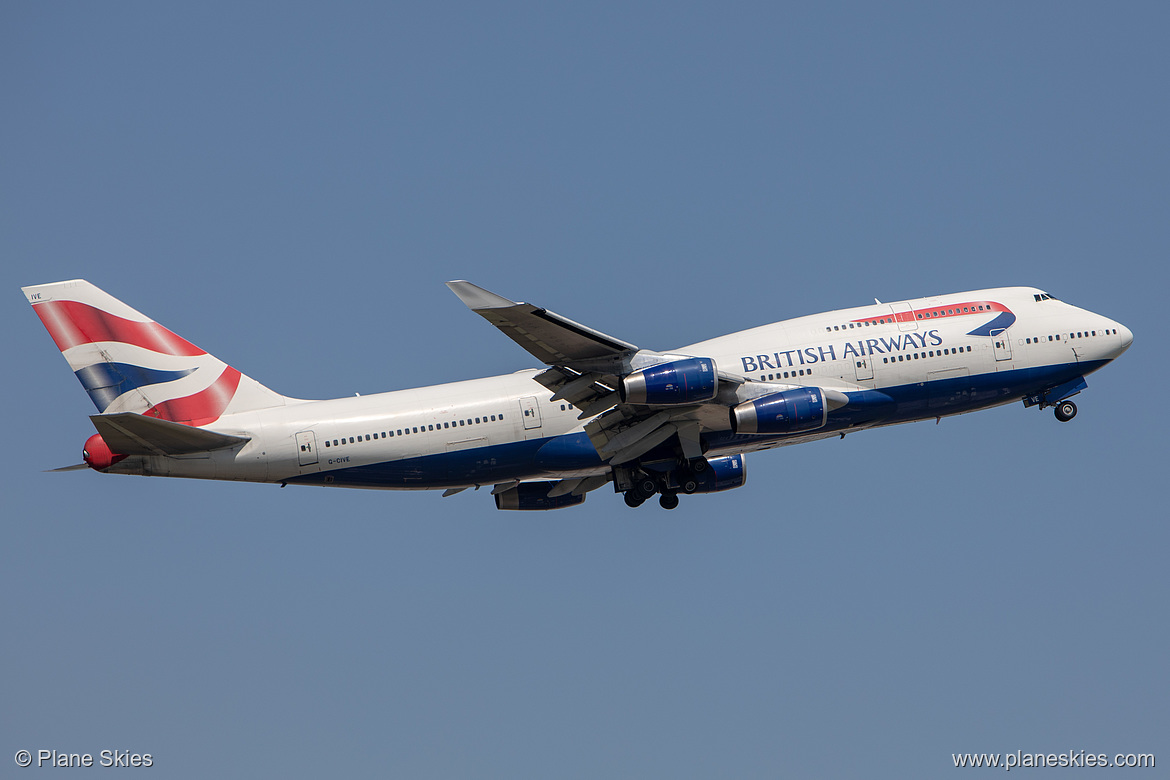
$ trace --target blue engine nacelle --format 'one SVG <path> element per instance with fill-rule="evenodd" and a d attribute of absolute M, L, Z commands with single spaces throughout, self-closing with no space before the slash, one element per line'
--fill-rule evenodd
<path fill-rule="evenodd" d="M 805 387 L 772 394 L 738 405 L 730 410 L 730 421 L 733 432 L 744 434 L 785 434 L 811 431 L 826 425 L 829 408 L 823 389 L 815 387 Z"/>
<path fill-rule="evenodd" d="M 660 364 L 632 373 L 621 380 L 619 387 L 620 398 L 624 403 L 656 405 L 677 405 L 704 402 L 714 398 L 718 390 L 717 370 L 714 361 L 708 358 L 690 358 Z"/>
<path fill-rule="evenodd" d="M 586 495 L 576 495 L 568 494 L 549 498 L 548 493 L 557 482 L 544 481 L 540 482 L 524 482 L 510 489 L 496 494 L 495 499 L 497 509 L 504 510 L 551 510 L 580 504 L 584 502 Z"/>
<path fill-rule="evenodd" d="M 699 485 L 695 493 L 707 493 L 723 491 L 743 486 L 746 481 L 746 467 L 744 454 L 738 454 L 709 459 L 707 469 L 694 476 Z"/>

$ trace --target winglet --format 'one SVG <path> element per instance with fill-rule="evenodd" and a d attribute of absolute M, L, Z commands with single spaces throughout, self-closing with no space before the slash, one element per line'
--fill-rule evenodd
<path fill-rule="evenodd" d="M 466 306 L 474 311 L 483 309 L 498 308 L 505 308 L 517 305 L 515 302 L 484 289 L 470 282 L 463 280 L 456 280 L 445 283 L 453 291 Z"/>

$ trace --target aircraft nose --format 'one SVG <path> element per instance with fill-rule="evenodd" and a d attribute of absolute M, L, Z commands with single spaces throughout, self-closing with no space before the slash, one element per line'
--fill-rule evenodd
<path fill-rule="evenodd" d="M 1129 348 L 1133 340 L 1133 332 L 1123 325 L 1118 324 L 1117 330 L 1120 337 L 1120 348 L 1122 352 Z"/>

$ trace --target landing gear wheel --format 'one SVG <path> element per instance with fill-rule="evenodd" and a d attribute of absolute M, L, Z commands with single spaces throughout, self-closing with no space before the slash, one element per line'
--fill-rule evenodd
<path fill-rule="evenodd" d="M 624 500 L 628 507 L 635 508 L 641 506 L 645 499 L 638 496 L 632 489 L 624 493 Z"/>
<path fill-rule="evenodd" d="M 662 508 L 669 510 L 677 508 L 679 501 L 677 494 L 671 493 L 663 493 L 660 497 L 659 502 Z"/>
<path fill-rule="evenodd" d="M 681 480 L 681 488 L 683 492 L 689 495 L 695 493 L 698 488 L 698 482 L 692 475 L 685 475 Z"/>
<path fill-rule="evenodd" d="M 1062 422 L 1067 422 L 1073 419 L 1077 413 L 1077 406 L 1071 401 L 1062 401 L 1055 406 L 1054 412 L 1056 419 Z"/>
<path fill-rule="evenodd" d="M 701 456 L 692 460 L 691 460 L 689 465 L 692 472 L 696 474 L 703 473 L 709 467 L 709 463 L 705 457 Z"/>
<path fill-rule="evenodd" d="M 658 492 L 658 487 L 656 481 L 649 477 L 644 477 L 636 481 L 634 489 L 642 500 L 646 500 Z"/>

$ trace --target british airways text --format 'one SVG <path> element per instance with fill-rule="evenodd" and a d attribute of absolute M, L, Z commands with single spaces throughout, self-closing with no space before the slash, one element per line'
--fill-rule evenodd
<path fill-rule="evenodd" d="M 917 349 L 940 345 L 944 342 L 936 329 L 923 333 L 904 333 L 893 336 L 846 342 L 840 355 L 841 359 L 870 355 L 894 353 L 906 349 Z M 744 373 L 753 373 L 764 370 L 806 365 L 838 359 L 835 345 L 779 351 L 770 355 L 740 356 Z"/>

